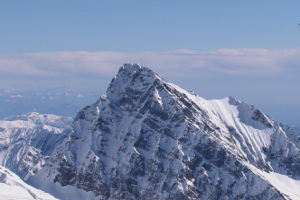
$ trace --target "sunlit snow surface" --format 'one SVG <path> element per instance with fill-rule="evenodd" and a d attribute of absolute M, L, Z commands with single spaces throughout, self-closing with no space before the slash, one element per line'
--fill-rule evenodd
<path fill-rule="evenodd" d="M 3 200 L 32 200 L 36 199 L 45 200 L 57 200 L 57 198 L 55 198 L 49 194 L 37 189 L 30 186 L 21 180 L 19 177 L 9 170 L 1 166 L 0 167 L 0 199 Z"/>
<path fill-rule="evenodd" d="M 42 114 L 35 112 L 31 112 L 29 113 L 20 115 L 16 115 L 2 118 L 1 120 L 6 121 L 15 121 L 20 120 L 29 122 L 33 123 L 37 125 L 47 125 L 52 126 L 58 128 L 70 128 L 71 125 L 73 121 L 73 118 L 71 117 L 67 117 L 59 116 L 51 114 Z"/>
<path fill-rule="evenodd" d="M 283 175 L 273 172 L 268 173 L 261 171 L 260 172 L 271 184 L 288 197 L 294 200 L 299 200 L 300 198 L 300 181 L 292 179 L 287 176 Z"/>

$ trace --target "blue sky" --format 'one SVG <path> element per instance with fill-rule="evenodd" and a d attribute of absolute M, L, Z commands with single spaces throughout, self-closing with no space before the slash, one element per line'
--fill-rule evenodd
<path fill-rule="evenodd" d="M 300 95 L 299 91 L 300 53 L 300 20 L 300 1 L 242 1 L 238 0 L 218 1 L 100 1 L 8 1 L 0 0 L 0 88 L 9 88 L 30 89 L 65 86 L 89 88 L 103 93 L 112 77 L 123 63 L 136 62 L 153 69 L 167 80 L 187 89 L 193 90 L 200 96 L 207 99 L 222 98 L 230 95 L 254 105 L 275 119 L 288 123 L 300 123 Z"/>
<path fill-rule="evenodd" d="M 171 51 L 175 49 L 188 49 L 196 51 L 213 50 L 219 48 L 265 48 L 269 49 L 280 48 L 298 48 L 299 38 L 298 22 L 300 17 L 299 10 L 300 2 L 291 0 L 287 3 L 283 1 L 257 1 L 240 1 L 236 0 L 220 1 L 155 1 L 61 1 L 54 0 L 50 1 L 2 1 L 0 18 L 1 30 L 1 44 L 0 53 L 7 54 L 47 51 L 105 51 L 137 52 L 144 51 Z"/>

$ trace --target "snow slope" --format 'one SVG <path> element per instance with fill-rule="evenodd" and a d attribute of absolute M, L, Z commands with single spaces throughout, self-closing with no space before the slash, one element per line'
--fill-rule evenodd
<path fill-rule="evenodd" d="M 280 174 L 275 172 L 265 173 L 267 172 L 260 171 L 260 172 L 270 183 L 271 184 L 286 196 L 286 198 L 288 198 L 296 200 L 300 199 L 300 195 L 299 191 L 300 185 L 300 181 L 298 180 L 293 179 L 285 175 Z"/>
<path fill-rule="evenodd" d="M 50 195 L 40 190 L 36 189 L 22 181 L 18 176 L 9 170 L 1 166 L 0 167 L 0 199 L 3 200 L 32 200 L 36 199 L 43 200 L 57 200 L 57 199 Z"/>

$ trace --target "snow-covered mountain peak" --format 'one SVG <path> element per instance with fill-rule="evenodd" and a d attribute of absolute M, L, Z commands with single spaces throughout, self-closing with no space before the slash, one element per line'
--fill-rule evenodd
<path fill-rule="evenodd" d="M 288 199 L 279 191 L 283 191 L 271 184 L 266 174 L 270 172 L 288 176 L 295 179 L 300 179 L 300 142 L 300 137 L 286 127 L 275 122 L 254 106 L 230 97 L 219 100 L 205 100 L 193 93 L 184 90 L 177 86 L 166 81 L 150 69 L 136 64 L 124 64 L 111 82 L 105 94 L 94 104 L 87 106 L 79 111 L 73 123 L 71 133 L 53 152 L 46 166 L 32 178 L 33 183 L 43 178 L 49 183 L 58 185 L 76 187 L 92 193 L 99 199 L 142 199 L 146 200 L 153 199 L 191 200 L 202 199 Z"/>
<path fill-rule="evenodd" d="M 129 101 L 135 100 L 139 97 L 141 93 L 147 92 L 150 87 L 157 82 L 159 82 L 163 79 L 159 75 L 147 67 L 143 67 L 138 64 L 124 64 L 119 70 L 116 76 L 112 80 L 110 84 L 106 93 L 107 95 L 107 99 L 114 101 L 123 97 L 122 101 L 127 101 L 129 104 Z"/>
<path fill-rule="evenodd" d="M 129 64 L 131 63 L 125 63 L 122 67 L 121 65 L 121 69 L 123 69 L 127 71 L 133 72 L 141 69 L 142 68 L 140 64 L 136 63 L 135 64 L 133 63 Z"/>

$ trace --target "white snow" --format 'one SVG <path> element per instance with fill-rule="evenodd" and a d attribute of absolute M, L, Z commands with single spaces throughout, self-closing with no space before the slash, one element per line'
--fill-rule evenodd
<path fill-rule="evenodd" d="M 43 168 L 37 175 L 32 178 L 31 177 L 28 181 L 31 185 L 36 187 L 51 194 L 57 198 L 60 199 L 81 200 L 87 199 L 90 200 L 99 200 L 99 198 L 95 196 L 92 192 L 87 192 L 84 190 L 71 186 L 62 186 L 58 183 L 54 183 L 52 178 L 52 181 L 51 178 L 45 179 L 42 177 L 48 172 L 43 171 Z"/>
<path fill-rule="evenodd" d="M 296 200 L 300 200 L 300 195 L 299 191 L 300 187 L 300 181 L 291 178 L 286 175 L 284 175 L 274 172 L 270 172 L 268 173 L 264 171 L 258 169 L 254 166 L 250 166 L 253 172 L 261 176 L 282 193 L 283 193 L 286 198 Z"/>
<path fill-rule="evenodd" d="M 73 118 L 69 117 L 58 116 L 51 114 L 42 114 L 35 112 L 31 112 L 26 114 L 21 115 L 17 115 L 9 117 L 5 117 L 1 120 L 6 121 L 15 121 L 20 120 L 33 123 L 39 125 L 48 125 L 53 126 L 57 128 L 69 128 L 73 121 Z"/>
<path fill-rule="evenodd" d="M 21 180 L 19 177 L 9 170 L 1 166 L 0 167 L 0 199 L 3 200 L 32 200 L 36 199 L 45 200 L 57 200 L 59 199 L 55 198 L 49 194 L 30 186 Z"/>
<path fill-rule="evenodd" d="M 211 119 L 216 125 L 220 127 L 224 126 L 231 127 L 235 127 L 236 133 L 240 135 L 238 145 L 241 149 L 242 146 L 246 146 L 255 154 L 251 154 L 256 158 L 264 160 L 265 156 L 262 151 L 263 147 L 269 148 L 271 144 L 271 135 L 274 134 L 274 129 L 266 126 L 250 118 L 253 111 L 249 105 L 243 102 L 236 105 L 230 104 L 230 97 L 219 100 L 206 100 L 204 105 L 210 114 Z"/>
<path fill-rule="evenodd" d="M 295 180 L 285 175 L 281 175 L 281 174 L 273 172 L 268 173 L 261 171 L 262 174 L 266 177 L 269 182 L 281 192 L 285 194 L 294 200 L 299 200 L 300 198 L 300 192 L 299 194 L 300 188 L 300 182 L 299 180 Z"/>

